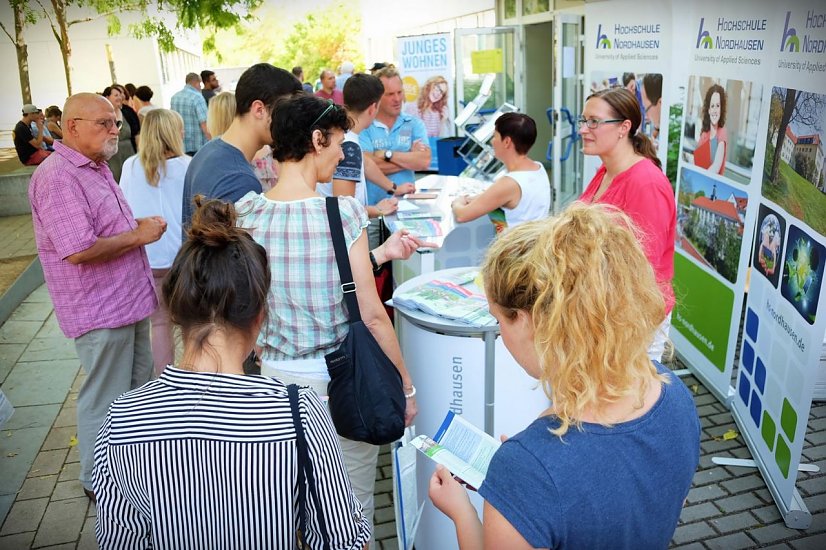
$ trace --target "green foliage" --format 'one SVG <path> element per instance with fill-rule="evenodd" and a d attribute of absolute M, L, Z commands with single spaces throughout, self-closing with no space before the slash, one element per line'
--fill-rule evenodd
<path fill-rule="evenodd" d="M 798 152 L 795 156 L 795 166 L 794 170 L 802 177 L 808 181 L 813 182 L 815 178 L 816 167 L 813 160 L 802 152 Z"/>
<path fill-rule="evenodd" d="M 781 123 L 783 114 L 783 103 L 779 93 L 777 93 L 778 88 L 774 88 L 771 96 L 770 103 L 769 126 L 769 135 L 772 136 L 776 133 Z"/>
<path fill-rule="evenodd" d="M 326 68 L 334 70 L 345 60 L 350 60 L 359 68 L 363 68 L 363 57 L 358 38 L 361 32 L 361 20 L 359 10 L 351 4 L 340 2 L 308 14 L 304 21 L 297 22 L 283 41 L 283 49 L 280 54 L 268 59 L 274 64 L 288 69 L 295 65 L 302 65 L 307 80 L 314 81 L 320 74 L 321 70 Z"/>
<path fill-rule="evenodd" d="M 39 10 L 34 9 L 32 5 L 33 3 L 26 0 L 9 0 L 9 5 L 13 8 L 22 10 L 24 24 L 28 25 L 32 25 L 36 23 L 42 14 L 41 14 Z"/>
<path fill-rule="evenodd" d="M 667 149 L 666 174 L 673 188 L 676 188 L 677 170 L 679 158 L 680 146 L 680 132 L 682 124 L 683 114 L 683 103 L 671 105 L 669 112 L 669 119 Z"/>
<path fill-rule="evenodd" d="M 122 27 L 120 19 L 116 15 L 112 14 L 107 17 L 107 31 L 110 36 L 115 36 L 120 34 Z"/>
<path fill-rule="evenodd" d="M 171 30 L 166 26 L 164 22 L 154 18 L 147 18 L 137 24 L 131 24 L 129 27 L 129 34 L 139 39 L 146 38 L 155 38 L 161 50 L 170 52 L 175 50 L 175 36 Z"/>
<path fill-rule="evenodd" d="M 201 28 L 208 28 L 221 29 L 233 27 L 243 20 L 249 20 L 251 12 L 262 4 L 263 0 L 162 0 L 157 3 L 161 11 L 171 12 L 176 15 L 178 28 L 190 29 Z"/>
<path fill-rule="evenodd" d="M 777 181 L 771 182 L 765 174 L 762 190 L 763 195 L 776 203 L 796 217 L 802 219 L 820 234 L 826 234 L 826 194 L 817 189 L 815 185 L 804 179 L 791 168 L 785 161 L 780 160 Z"/>
<path fill-rule="evenodd" d="M 139 12 L 143 18 L 139 23 L 129 25 L 128 32 L 136 38 L 156 38 L 162 50 L 169 51 L 174 50 L 175 30 L 205 29 L 209 30 L 229 28 L 252 18 L 251 12 L 262 4 L 264 0 L 161 0 L 157 2 L 146 0 L 58 0 L 66 5 L 90 8 L 100 15 L 107 17 L 108 33 L 113 36 L 122 33 L 122 25 L 117 15 L 128 12 Z M 168 26 L 165 19 L 151 16 L 147 10 L 154 5 L 159 12 L 172 15 L 176 23 L 173 27 Z M 70 25 L 95 19 L 91 18 L 68 21 Z"/>
<path fill-rule="evenodd" d="M 358 70 L 364 70 L 363 54 L 358 38 L 361 31 L 361 21 L 358 6 L 352 3 L 336 2 L 309 13 L 299 21 L 289 20 L 283 10 L 269 3 L 256 11 L 254 20 L 241 22 L 232 30 L 214 32 L 206 35 L 204 51 L 214 60 L 229 65 L 244 66 L 263 60 L 288 70 L 297 65 L 303 66 L 306 81 L 315 81 L 323 68 L 336 69 L 345 59 L 353 62 Z"/>
<path fill-rule="evenodd" d="M 203 49 L 207 64 L 223 64 L 227 66 L 248 66 L 263 60 L 269 60 L 278 53 L 278 43 L 273 37 L 283 37 L 289 30 L 286 24 L 283 9 L 268 5 L 255 11 L 252 20 L 241 22 L 230 28 L 209 30 L 202 33 Z"/>

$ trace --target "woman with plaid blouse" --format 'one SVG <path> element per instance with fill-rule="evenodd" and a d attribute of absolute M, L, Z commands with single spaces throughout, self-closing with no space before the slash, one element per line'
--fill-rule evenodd
<path fill-rule="evenodd" d="M 280 165 L 279 184 L 263 194 L 249 193 L 236 203 L 240 226 L 246 229 L 267 251 L 272 274 L 268 303 L 269 314 L 258 338 L 263 374 L 274 376 L 283 382 L 311 386 L 324 400 L 329 380 L 324 356 L 339 347 L 348 332 L 348 314 L 344 302 L 326 210 L 325 199 L 315 191 L 317 182 L 330 181 L 337 164 L 343 157 L 341 145 L 350 122 L 344 109 L 320 98 L 302 95 L 282 101 L 276 108 L 272 119 L 273 153 Z M 376 291 L 365 229 L 368 222 L 365 208 L 354 197 L 339 197 L 340 212 L 360 309 L 364 321 L 383 350 L 398 368 L 407 393 L 413 393 L 413 384 L 405 366 L 393 328 Z M 355 493 L 372 522 L 374 481 L 378 447 L 365 443 L 340 438 L 345 464 Z M 409 425 L 417 411 L 415 398 L 407 400 L 406 420 Z"/>

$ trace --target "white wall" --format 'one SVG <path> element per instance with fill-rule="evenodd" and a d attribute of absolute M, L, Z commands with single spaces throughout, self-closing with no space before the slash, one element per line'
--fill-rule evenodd
<path fill-rule="evenodd" d="M 422 0 L 406 4 L 403 10 L 396 6 L 390 7 L 385 0 L 361 0 L 362 20 L 362 28 L 364 39 L 365 62 L 368 68 L 376 61 L 393 61 L 394 54 L 395 38 L 399 36 L 447 32 L 460 28 L 470 28 L 495 26 L 495 0 L 464 0 L 460 2 L 453 2 L 442 0 Z M 404 16 L 395 16 L 397 12 Z"/>
<path fill-rule="evenodd" d="M 162 82 L 158 49 L 155 40 L 139 40 L 125 36 L 128 25 L 138 19 L 136 15 L 121 15 L 123 34 L 118 37 L 108 37 L 105 20 L 77 24 L 70 28 L 72 76 L 73 92 L 101 92 L 112 80 L 105 45 L 110 46 L 117 81 L 122 84 L 148 85 L 156 93 L 152 103 L 168 106 L 170 95 L 184 86 L 184 74 L 189 71 L 201 72 L 200 49 L 195 46 L 191 36 L 180 36 L 177 40 L 179 47 L 186 49 L 186 54 L 180 56 L 185 62 L 173 64 L 174 72 L 170 71 L 169 83 Z M 62 107 L 67 95 L 64 72 L 60 50 L 47 21 L 41 21 L 26 29 L 32 102 L 42 109 L 54 104 Z M 0 33 L 0 63 L 3 84 L 0 88 L 0 146 L 11 146 L 11 130 L 20 118 L 22 104 L 16 50 L 5 34 Z M 0 9 L 0 20 L 13 33 L 13 16 L 9 4 L 5 3 Z M 83 11 L 71 11 L 70 19 L 90 13 Z"/>

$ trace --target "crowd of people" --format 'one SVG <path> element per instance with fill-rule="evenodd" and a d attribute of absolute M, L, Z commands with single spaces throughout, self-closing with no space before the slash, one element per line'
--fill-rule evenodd
<path fill-rule="evenodd" d="M 100 93 L 75 93 L 61 109 L 26 105 L 15 135 L 31 164 L 38 164 L 29 188 L 38 251 L 61 330 L 75 343 L 86 377 L 78 398 L 79 478 L 88 497 L 97 503 L 97 536 L 100 547 L 294 548 L 297 527 L 307 547 L 360 548 L 371 545 L 378 446 L 338 436 L 325 407 L 330 380 L 324 356 L 338 348 L 348 333 L 348 314 L 328 222 L 326 197 L 337 197 L 361 318 L 399 374 L 406 400 L 405 423 L 411 426 L 417 414 L 416 389 L 383 301 L 393 292 L 389 265 L 430 244 L 403 230 L 389 235 L 382 218 L 397 210 L 399 197 L 414 191 L 415 172 L 429 168 L 427 121 L 405 111 L 402 78 L 395 66 L 375 67 L 375 74 L 355 73 L 351 64 L 321 74 L 322 89 L 308 93 L 300 66 L 289 71 L 261 62 L 243 71 L 233 92 L 222 91 L 214 72 L 190 73 L 168 109 L 153 104 L 149 87 L 113 84 Z M 674 531 L 699 455 L 699 425 L 688 390 L 660 364 L 673 305 L 674 197 L 649 138 L 639 131 L 643 121 L 635 94 L 621 87 L 590 95 L 579 120 L 584 153 L 599 156 L 603 164 L 577 204 L 550 218 L 550 185 L 545 168 L 527 156 L 537 137 L 536 123 L 526 114 L 508 113 L 496 120 L 492 148 L 508 171 L 478 197 L 457 197 L 451 208 L 458 223 L 498 211 L 500 234 L 488 250 L 482 271 L 491 313 L 498 319 L 504 343 L 525 371 L 540 382 L 553 405 L 497 451 L 480 493 L 486 500 L 484 521 L 480 521 L 461 486 L 442 468 L 431 479 L 430 498 L 456 523 L 460 547 L 665 547 Z M 305 482 L 313 496 L 304 516 L 299 506 L 305 487 L 299 483 L 301 440 L 317 475 Z M 435 80 L 423 108 L 436 107 L 448 90 Z M 180 332 L 184 352 L 176 356 L 173 327 Z M 299 387 L 297 413 L 290 402 L 294 384 Z"/>

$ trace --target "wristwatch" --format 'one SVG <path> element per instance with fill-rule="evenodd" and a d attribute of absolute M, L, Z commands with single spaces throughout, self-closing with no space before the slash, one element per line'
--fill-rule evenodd
<path fill-rule="evenodd" d="M 384 160 L 390 162 L 392 159 L 393 155 L 393 151 L 391 150 L 385 150 L 384 155 Z"/>
<path fill-rule="evenodd" d="M 395 195 L 395 194 L 397 190 L 397 185 L 396 183 L 392 183 L 392 187 L 391 189 L 386 191 L 388 195 Z"/>

